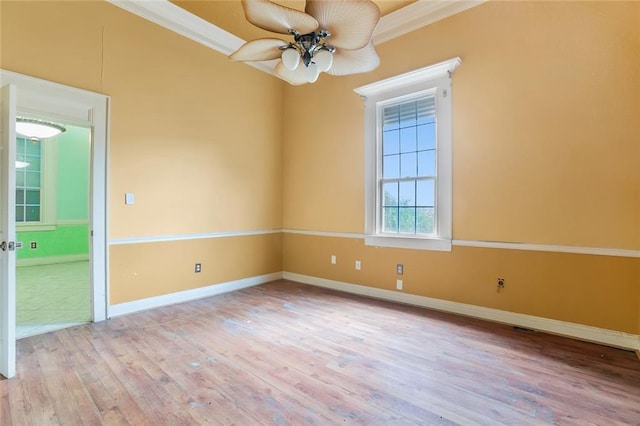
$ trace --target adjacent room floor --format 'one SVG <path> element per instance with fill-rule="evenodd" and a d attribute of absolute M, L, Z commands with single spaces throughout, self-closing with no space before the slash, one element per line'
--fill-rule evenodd
<path fill-rule="evenodd" d="M 91 321 L 89 261 L 79 262 L 32 266 L 25 266 L 16 268 L 16 294 L 17 304 L 16 308 L 17 324 L 16 333 L 17 339 L 70 326 L 85 323 Z"/>
<path fill-rule="evenodd" d="M 166 424 L 385 425 L 478 424 L 488 425 L 595 424 L 637 424 L 640 417 L 640 362 L 632 352 L 443 313 L 355 296 L 285 281 L 279 281 L 210 298 L 138 313 L 19 340 L 17 378 L 0 381 L 0 425 L 46 424 L 51 425 L 100 424 L 162 425 Z"/>

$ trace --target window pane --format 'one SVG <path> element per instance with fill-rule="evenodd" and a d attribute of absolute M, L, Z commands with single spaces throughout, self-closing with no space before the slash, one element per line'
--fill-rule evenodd
<path fill-rule="evenodd" d="M 395 178 L 399 177 L 399 164 L 400 156 L 396 154 L 396 155 L 383 156 L 383 178 Z"/>
<path fill-rule="evenodd" d="M 40 219 L 40 207 L 38 206 L 27 206 L 26 209 L 26 221 L 29 222 L 39 221 Z"/>
<path fill-rule="evenodd" d="M 435 124 L 426 124 L 417 127 L 417 138 L 418 150 L 436 149 L 435 139 L 436 141 L 435 128 Z"/>
<path fill-rule="evenodd" d="M 401 162 L 400 177 L 415 177 L 417 172 L 417 157 L 415 152 L 413 153 L 405 154 L 401 154 Z"/>
<path fill-rule="evenodd" d="M 397 104 L 393 106 L 385 107 L 383 110 L 383 130 L 385 131 L 393 129 L 399 129 L 399 108 Z"/>
<path fill-rule="evenodd" d="M 40 203 L 40 191 L 38 190 L 27 190 L 26 193 L 26 204 L 34 204 L 39 205 Z"/>
<path fill-rule="evenodd" d="M 435 180 L 424 180 L 417 182 L 417 201 L 416 205 L 419 206 L 431 207 L 435 206 Z"/>
<path fill-rule="evenodd" d="M 415 181 L 408 182 L 399 182 L 400 190 L 400 206 L 415 206 Z"/>
<path fill-rule="evenodd" d="M 34 140 L 36 141 L 30 140 L 29 140 L 25 142 L 26 148 L 26 153 L 29 155 L 35 155 L 40 156 L 41 150 L 40 141 Z"/>
<path fill-rule="evenodd" d="M 389 131 L 385 131 L 383 134 L 383 155 L 396 154 L 399 152 L 399 130 L 393 130 Z"/>
<path fill-rule="evenodd" d="M 434 231 L 434 208 L 417 208 L 416 211 L 417 221 L 416 232 L 424 234 L 432 234 Z"/>
<path fill-rule="evenodd" d="M 16 186 L 19 187 L 24 187 L 25 181 L 25 173 L 24 171 L 19 169 L 16 174 Z"/>
<path fill-rule="evenodd" d="M 383 210 L 383 232 L 391 232 L 398 233 L 398 207 L 384 207 Z"/>
<path fill-rule="evenodd" d="M 24 138 L 17 138 L 16 141 L 16 147 L 17 153 L 21 153 L 24 152 L 25 146 L 25 142 L 26 142 Z"/>
<path fill-rule="evenodd" d="M 384 186 L 384 195 L 383 206 L 398 206 L 398 182 L 393 182 L 391 183 L 386 183 L 382 186 Z"/>
<path fill-rule="evenodd" d="M 399 207 L 399 232 L 404 233 L 415 233 L 415 207 Z"/>
<path fill-rule="evenodd" d="M 30 187 L 39 188 L 40 186 L 40 173 L 38 172 L 27 172 L 26 175 L 26 180 L 25 185 L 26 187 Z"/>
<path fill-rule="evenodd" d="M 25 191 L 21 189 L 16 189 L 16 204 L 24 204 L 25 202 Z"/>
<path fill-rule="evenodd" d="M 416 151 L 416 127 L 407 127 L 409 128 L 404 128 L 400 130 L 400 148 L 403 153 L 409 152 Z"/>
<path fill-rule="evenodd" d="M 29 163 L 29 165 L 27 169 L 30 171 L 40 171 L 41 166 L 40 157 L 30 156 L 26 156 L 25 162 Z"/>
<path fill-rule="evenodd" d="M 435 96 L 428 96 L 430 97 L 422 98 L 417 100 L 417 124 L 423 124 L 435 121 Z"/>
<path fill-rule="evenodd" d="M 400 127 L 416 126 L 416 101 L 409 101 L 411 102 L 406 102 L 399 105 L 400 119 Z"/>
<path fill-rule="evenodd" d="M 436 162 L 435 153 L 434 149 L 429 151 L 424 151 L 418 152 L 418 176 L 436 176 Z"/>
<path fill-rule="evenodd" d="M 24 207 L 22 206 L 16 206 L 16 222 L 24 222 Z"/>

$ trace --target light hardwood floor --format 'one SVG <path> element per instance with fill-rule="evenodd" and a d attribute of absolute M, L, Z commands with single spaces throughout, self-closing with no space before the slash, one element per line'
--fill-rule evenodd
<path fill-rule="evenodd" d="M 318 425 L 346 424 L 381 425 L 482 424 L 536 425 L 545 424 L 640 424 L 640 360 L 631 352 L 427 310 L 370 299 L 284 281 L 280 281 L 236 292 L 22 339 L 18 344 L 18 374 L 16 379 L 0 381 L 0 425 L 121 425 L 265 424 Z"/>

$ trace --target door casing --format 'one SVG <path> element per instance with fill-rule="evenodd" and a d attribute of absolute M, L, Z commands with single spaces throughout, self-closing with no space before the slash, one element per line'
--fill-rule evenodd
<path fill-rule="evenodd" d="M 92 321 L 96 322 L 108 319 L 108 255 L 106 238 L 107 234 L 107 181 L 109 97 L 104 95 L 0 69 L 0 87 L 10 85 L 15 86 L 17 94 L 15 101 L 18 114 L 22 116 L 39 118 L 67 124 L 91 128 L 91 178 L 89 194 L 90 265 Z M 13 331 L 14 365 L 15 361 L 15 291 L 9 301 L 13 306 Z"/>

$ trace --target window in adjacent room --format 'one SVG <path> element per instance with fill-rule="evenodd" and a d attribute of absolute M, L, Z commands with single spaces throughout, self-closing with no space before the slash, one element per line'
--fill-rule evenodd
<path fill-rule="evenodd" d="M 29 226 L 33 230 L 33 226 L 46 227 L 53 226 L 54 221 L 50 216 L 55 213 L 55 195 L 53 191 L 55 178 L 53 167 L 46 167 L 53 164 L 46 158 L 54 156 L 55 150 L 51 145 L 46 150 L 43 144 L 48 143 L 52 145 L 52 141 L 42 142 L 41 140 L 18 137 L 16 141 L 16 223 L 18 228 Z"/>
<path fill-rule="evenodd" d="M 369 245 L 450 251 L 451 247 L 452 153 L 452 128 L 451 74 L 461 62 L 459 57 L 451 60 L 355 89 L 365 100 L 365 192 L 365 243 Z"/>

